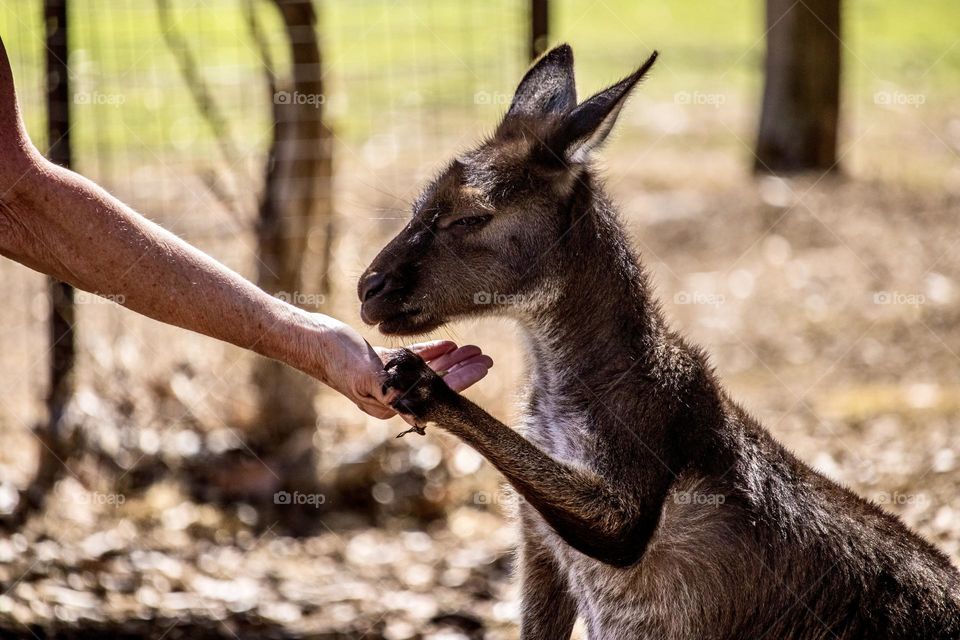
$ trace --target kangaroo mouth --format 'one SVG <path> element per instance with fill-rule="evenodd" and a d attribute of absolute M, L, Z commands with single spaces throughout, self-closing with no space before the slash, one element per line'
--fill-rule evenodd
<path fill-rule="evenodd" d="M 361 308 L 361 318 L 365 323 L 377 326 L 379 331 L 386 335 L 412 335 L 428 333 L 444 323 L 439 321 L 427 314 L 419 307 L 395 310 L 377 309 L 369 306 L 365 303 Z"/>

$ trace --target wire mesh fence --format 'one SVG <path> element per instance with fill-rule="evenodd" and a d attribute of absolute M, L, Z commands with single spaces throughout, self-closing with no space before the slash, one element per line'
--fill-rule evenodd
<path fill-rule="evenodd" d="M 270 0 L 70 0 L 72 111 L 75 167 L 153 219 L 247 276 L 255 276 L 255 218 L 273 126 L 270 113 L 280 94 L 270 93 L 269 73 L 288 74 L 291 57 L 279 15 Z M 373 250 L 405 214 L 418 183 L 439 169 L 437 163 L 495 122 L 529 56 L 530 3 L 520 0 L 463 3 L 451 0 L 315 2 L 325 87 L 321 108 L 334 140 L 334 205 L 333 297 L 354 314 L 352 285 Z M 567 39 L 590 44 L 576 47 L 580 96 L 617 77 L 656 46 L 665 50 L 656 78 L 635 100 L 644 104 L 623 117 L 624 144 L 644 143 L 630 150 L 629 172 L 644 166 L 655 185 L 695 158 L 709 158 L 712 177 L 733 175 L 747 165 L 760 88 L 758 69 L 763 47 L 761 2 L 676 4 L 551 2 L 551 40 Z M 859 116 L 841 121 L 850 144 L 843 151 L 843 165 L 883 173 L 886 158 L 907 147 L 918 156 L 932 149 L 936 162 L 923 160 L 923 180 L 954 184 L 948 96 L 958 54 L 948 33 L 920 41 L 891 27 L 906 5 L 847 4 L 847 110 Z M 153 324 L 82 293 L 79 297 L 81 375 L 139 358 L 143 368 L 185 356 L 198 367 L 241 357 L 229 348 Z M 6 304 L 0 316 L 5 343 L 0 363 L 9 372 L 2 402 L 18 428 L 42 414 L 41 400 L 46 383 L 45 290 L 41 277 L 6 261 L 0 264 Z M 42 0 L 0 4 L 0 29 L 14 65 L 21 104 L 34 142 L 46 149 Z M 921 95 L 927 102 L 904 110 L 881 99 Z M 325 236 L 320 228 L 307 242 L 308 259 L 324 252 Z M 308 264 L 306 281 L 317 284 L 325 274 Z M 938 7 L 930 6 L 917 19 L 933 25 Z"/>
<path fill-rule="evenodd" d="M 256 220 L 274 127 L 273 106 L 284 101 L 314 101 L 332 135 L 334 166 L 334 228 L 365 229 L 338 256 L 335 268 L 357 269 L 349 248 L 390 228 L 404 212 L 419 180 L 436 168 L 437 149 L 454 149 L 475 121 L 492 118 L 504 108 L 504 97 L 493 89 L 508 86 L 528 61 L 527 4 L 518 0 L 472 3 L 444 0 L 425 2 L 316 2 L 317 33 L 322 56 L 323 96 L 304 96 L 271 86 L 270 78 L 291 73 L 291 46 L 275 4 L 264 0 L 120 0 L 73 0 L 69 3 L 71 126 L 75 170 L 102 185 L 143 214 L 205 250 L 234 269 L 252 278 L 256 271 Z M 45 380 L 45 296 L 41 279 L 19 267 L 4 263 L 3 287 L 9 302 L 0 322 L 12 345 L 2 356 L 5 369 L 30 372 L 11 380 L 6 404 L 15 421 L 38 419 Z M 212 349 L 194 336 L 158 353 L 155 345 L 166 344 L 167 329 L 130 318 L 128 313 L 85 293 L 77 296 L 81 381 L 90 369 L 113 368 L 123 352 L 145 351 L 144 364 Z M 29 0 L 0 6 L 0 27 L 15 70 L 19 98 L 31 137 L 40 149 L 46 149 L 43 2 Z M 323 251 L 322 229 L 308 239 L 305 289 L 316 288 L 325 275 L 310 259 Z M 317 306 L 308 291 L 301 294 L 303 306 Z"/>

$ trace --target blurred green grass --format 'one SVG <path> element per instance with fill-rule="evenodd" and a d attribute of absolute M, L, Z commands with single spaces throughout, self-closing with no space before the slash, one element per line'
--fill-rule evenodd
<path fill-rule="evenodd" d="M 526 1 L 492 0 L 484 2 L 339 0 L 319 3 L 322 44 L 326 58 L 330 117 L 338 136 L 348 141 L 362 140 L 383 130 L 390 122 L 403 122 L 396 114 L 417 111 L 428 114 L 421 126 L 438 127 L 465 117 L 488 123 L 503 109 L 526 62 Z M 663 53 L 655 77 L 643 90 L 650 100 L 670 101 L 681 91 L 727 95 L 728 104 L 759 105 L 763 49 L 763 4 L 761 0 L 686 0 L 674 3 L 630 0 L 556 0 L 553 4 L 551 41 L 569 41 L 577 52 L 580 93 L 584 95 L 621 76 L 656 47 Z M 108 157 L 120 148 L 130 155 L 213 149 L 212 134 L 182 83 L 175 61 L 163 39 L 153 0 L 71 0 L 71 68 L 74 91 L 84 98 L 75 107 L 74 145 L 77 157 Z M 960 90 L 960 41 L 956 0 L 848 0 L 843 12 L 844 98 L 847 104 L 871 100 L 874 92 L 893 87 L 907 93 L 924 95 L 927 101 L 953 101 Z M 250 38 L 243 0 L 211 0 L 201 3 L 170 1 L 178 29 L 202 63 L 204 80 L 230 121 L 231 135 L 242 154 L 262 150 L 269 132 L 268 99 L 260 56 Z M 34 139 L 43 145 L 42 71 L 43 57 L 41 1 L 23 0 L 0 7 L 0 32 L 12 56 L 25 115 Z M 271 57 L 280 71 L 289 64 L 279 20 L 269 3 L 259 0 L 252 4 L 269 38 Z"/>

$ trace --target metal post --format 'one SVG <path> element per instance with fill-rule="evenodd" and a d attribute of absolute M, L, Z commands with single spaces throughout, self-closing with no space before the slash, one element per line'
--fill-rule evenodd
<path fill-rule="evenodd" d="M 68 45 L 67 0 L 44 0 L 44 14 L 46 29 L 46 101 L 47 106 L 48 158 L 54 163 L 69 168 L 72 160 L 70 140 L 70 117 L 71 95 L 69 84 L 67 61 L 69 49 Z M 50 297 L 49 334 L 51 351 L 50 384 L 47 401 L 50 437 L 56 439 L 59 423 L 72 393 L 74 364 L 76 356 L 74 334 L 75 311 L 73 289 L 70 285 L 51 279 L 47 281 Z"/>
<path fill-rule="evenodd" d="M 531 8 L 530 55 L 531 59 L 535 59 L 547 50 L 548 43 L 549 13 L 549 4 L 548 0 L 531 0 Z"/>

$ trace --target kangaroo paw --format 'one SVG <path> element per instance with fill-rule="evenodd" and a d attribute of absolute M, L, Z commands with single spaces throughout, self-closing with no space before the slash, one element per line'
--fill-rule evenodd
<path fill-rule="evenodd" d="M 406 415 L 411 415 L 419 421 L 426 420 L 431 412 L 447 395 L 452 393 L 440 375 L 435 372 L 417 355 L 407 349 L 403 349 L 385 365 L 387 377 L 383 385 L 384 394 L 392 390 L 398 393 L 390 405 L 397 411 Z M 400 437 L 411 431 L 424 434 L 423 426 L 419 424 L 398 436 Z"/>

